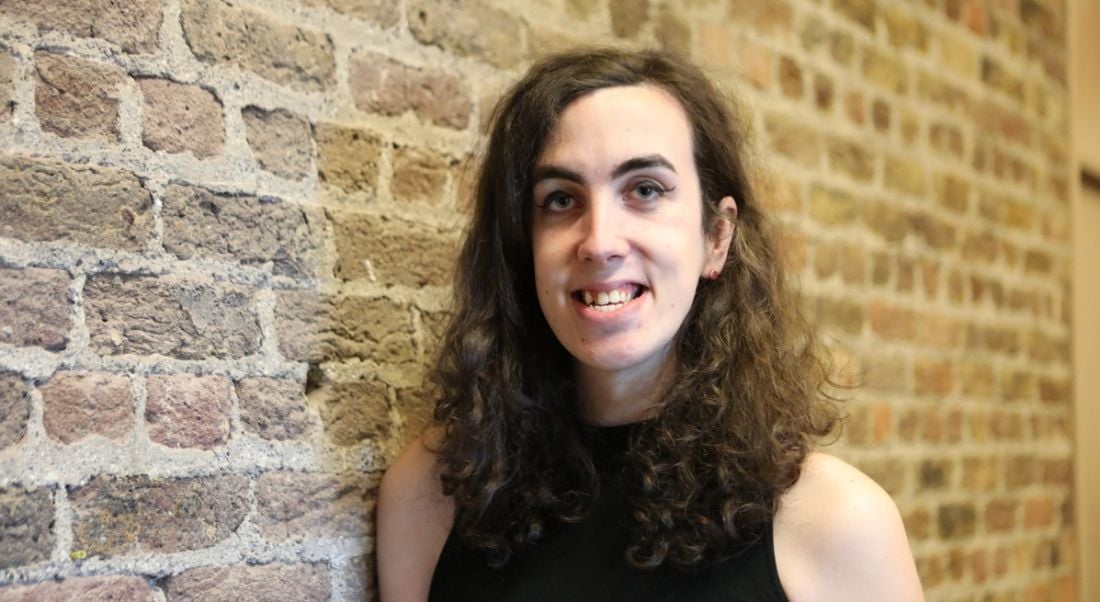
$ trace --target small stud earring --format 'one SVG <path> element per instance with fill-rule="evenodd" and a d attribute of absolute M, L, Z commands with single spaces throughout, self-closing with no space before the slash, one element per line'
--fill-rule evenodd
<path fill-rule="evenodd" d="M 709 280 L 717 280 L 720 273 L 718 270 L 711 270 L 708 274 L 708 276 L 707 276 Z"/>

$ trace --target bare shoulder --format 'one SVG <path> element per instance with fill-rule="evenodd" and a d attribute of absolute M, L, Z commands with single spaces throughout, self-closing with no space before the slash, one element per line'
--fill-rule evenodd
<path fill-rule="evenodd" d="M 386 472 L 380 485 L 377 507 L 376 550 L 381 599 L 385 602 L 422 601 L 427 599 L 432 575 L 453 521 L 453 501 L 443 494 L 439 480 L 435 453 L 430 450 L 438 439 L 438 433 L 429 431 L 409 444 Z"/>
<path fill-rule="evenodd" d="M 871 479 L 855 468 L 834 456 L 815 452 L 805 459 L 799 480 L 781 499 L 775 522 L 775 549 L 780 578 L 789 597 L 795 602 L 818 600 L 861 599 L 922 600 L 923 596 L 903 525 L 897 507 L 887 493 Z"/>

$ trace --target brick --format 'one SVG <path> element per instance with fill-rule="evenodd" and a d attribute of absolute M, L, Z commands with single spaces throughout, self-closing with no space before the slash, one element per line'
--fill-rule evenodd
<path fill-rule="evenodd" d="M 55 541 L 52 493 L 49 489 L 26 490 L 14 487 L 2 487 L 0 491 L 0 569 L 6 569 L 28 565 L 48 560 Z"/>
<path fill-rule="evenodd" d="M 865 223 L 870 231 L 889 243 L 895 243 L 904 239 L 910 231 L 910 215 L 897 204 L 888 202 L 876 202 L 867 204 L 863 214 Z"/>
<path fill-rule="evenodd" d="M 919 161 L 912 160 L 896 155 L 886 155 L 884 166 L 884 183 L 887 189 L 914 196 L 923 196 L 925 192 L 925 170 Z"/>
<path fill-rule="evenodd" d="M 965 395 L 985 399 L 993 398 L 996 388 L 996 382 L 992 366 L 988 363 L 975 361 L 957 363 L 957 368 L 961 393 Z"/>
<path fill-rule="evenodd" d="M 151 196 L 132 173 L 118 169 L 76 165 L 53 160 L 0 155 L 0 236 L 26 241 L 70 241 L 74 243 L 132 251 L 142 250 L 151 234 L 153 225 Z M 44 198 L 50 198 L 50 203 L 40 202 Z M 95 207 L 96 211 L 88 211 L 87 207 Z"/>
<path fill-rule="evenodd" d="M 725 69 L 731 69 L 735 66 L 737 49 L 735 41 L 736 31 L 724 22 L 704 22 L 698 24 L 699 48 L 699 55 L 700 61 L 704 66 Z"/>
<path fill-rule="evenodd" d="M 840 14 L 869 31 L 874 32 L 877 13 L 874 0 L 833 0 L 832 5 Z"/>
<path fill-rule="evenodd" d="M 224 444 L 229 438 L 231 401 L 229 380 L 220 376 L 198 376 L 189 374 L 149 375 L 147 383 L 148 398 L 144 417 L 150 440 L 166 447 L 211 449 Z"/>
<path fill-rule="evenodd" d="M 18 374 L 0 372 L 0 451 L 19 443 L 25 435 L 31 408 L 30 403 L 29 388 Z"/>
<path fill-rule="evenodd" d="M 144 145 L 152 150 L 175 154 L 189 152 L 200 160 L 221 154 L 224 145 L 225 131 L 221 102 L 212 92 L 200 86 L 180 83 L 164 79 L 143 78 L 138 80 L 144 99 L 142 140 Z"/>
<path fill-rule="evenodd" d="M 271 541 L 299 540 L 320 537 L 361 537 L 372 532 L 369 519 L 373 509 L 374 494 L 378 477 L 370 474 L 315 474 L 276 472 L 263 474 L 257 479 L 256 490 L 257 513 L 256 522 L 263 537 Z"/>
<path fill-rule="evenodd" d="M 322 184 L 333 186 L 348 192 L 371 192 L 376 189 L 383 144 L 377 137 L 363 130 L 342 127 L 331 124 L 318 124 L 314 129 L 314 137 L 317 147 L 318 158 L 317 163 L 319 180 Z"/>
<path fill-rule="evenodd" d="M 827 112 L 831 110 L 835 94 L 835 88 L 832 79 L 819 72 L 813 75 L 813 96 L 815 105 L 820 111 Z"/>
<path fill-rule="evenodd" d="M 792 57 L 786 56 L 781 56 L 779 66 L 779 76 L 780 90 L 784 96 L 794 99 L 801 99 L 804 94 L 804 85 L 802 68 Z"/>
<path fill-rule="evenodd" d="M 79 38 L 98 38 L 119 46 L 126 53 L 151 53 L 159 48 L 158 32 L 163 18 L 161 4 L 156 0 L 129 0 L 125 2 L 110 0 L 38 0 L 29 2 L 21 1 L 0 2 L 0 13 L 18 19 L 25 19 L 34 24 L 40 32 L 53 31 L 62 31 Z"/>
<path fill-rule="evenodd" d="M 159 354 L 182 359 L 238 358 L 259 352 L 260 330 L 251 290 L 228 284 L 207 284 L 176 277 L 150 277 L 103 273 L 89 277 L 84 288 L 86 321 L 89 328 L 91 350 L 101 354 Z"/>
<path fill-rule="evenodd" d="M 67 347 L 72 324 L 68 289 L 70 278 L 64 270 L 33 268 L 14 269 L 0 267 L 0 338 L 0 342 L 17 346 L 28 346 L 41 347 L 51 351 L 61 351 Z"/>
<path fill-rule="evenodd" d="M 1055 515 L 1056 511 L 1054 503 L 1052 499 L 1048 497 L 1026 499 L 1024 503 L 1024 526 L 1029 529 L 1042 529 L 1052 526 L 1055 522 Z"/>
<path fill-rule="evenodd" d="M 946 540 L 965 539 L 974 536 L 976 524 L 976 511 L 973 503 L 949 503 L 941 506 L 937 509 L 937 520 L 938 532 L 941 538 Z"/>
<path fill-rule="evenodd" d="M 399 410 L 404 423 L 402 446 L 406 445 L 425 430 L 432 422 L 435 403 L 438 398 L 438 391 L 431 386 L 402 388 L 396 391 L 396 406 Z"/>
<path fill-rule="evenodd" d="M 217 194 L 198 187 L 174 185 L 165 190 L 162 209 L 165 250 L 183 259 L 208 258 L 259 266 L 270 262 L 273 274 L 299 279 L 316 277 L 322 238 L 326 229 L 322 211 L 267 197 L 259 198 L 248 195 Z"/>
<path fill-rule="evenodd" d="M 901 59 L 877 50 L 872 47 L 866 47 L 864 50 L 862 68 L 863 75 L 870 84 L 892 94 L 905 95 L 908 91 L 908 69 L 906 65 Z"/>
<path fill-rule="evenodd" d="M 827 44 L 829 40 L 829 30 L 820 16 L 816 14 L 808 14 L 802 22 L 802 26 L 799 32 L 799 38 L 802 44 L 803 49 L 808 53 L 813 53 Z M 754 7 L 761 5 L 758 3 L 749 3 Z M 736 14 L 732 15 L 736 19 Z"/>
<path fill-rule="evenodd" d="M 387 388 L 378 381 L 361 380 L 345 382 L 324 382 L 308 395 L 311 405 L 316 408 L 321 418 L 326 437 L 334 444 L 345 447 L 359 444 L 365 441 L 382 441 L 391 434 L 392 422 L 389 412 L 389 402 Z"/>
<path fill-rule="evenodd" d="M 1002 498 L 991 500 L 985 507 L 985 528 L 989 533 L 1010 532 L 1015 528 L 1018 503 L 1015 499 Z"/>
<path fill-rule="evenodd" d="M 751 84 L 762 90 L 771 90 L 775 69 L 774 65 L 775 59 L 774 52 L 764 45 L 748 39 L 740 39 L 737 44 L 736 55 L 740 65 L 740 71 L 743 77 Z"/>
<path fill-rule="evenodd" d="M 986 230 L 981 232 L 971 232 L 966 234 L 962 239 L 961 254 L 964 260 L 972 261 L 976 260 L 991 263 L 997 260 L 998 254 L 998 241 L 991 231 Z"/>
<path fill-rule="evenodd" d="M 245 431 L 265 439 L 279 441 L 309 438 L 319 427 L 319 419 L 306 400 L 303 384 L 295 381 L 269 378 L 247 378 L 236 382 L 236 390 L 239 402 L 239 411 L 241 423 Z"/>
<path fill-rule="evenodd" d="M 1054 404 L 1069 404 L 1072 398 L 1072 382 L 1068 379 L 1059 379 L 1043 377 L 1039 379 L 1039 398 L 1043 403 Z"/>
<path fill-rule="evenodd" d="M 233 67 L 249 71 L 279 84 L 306 91 L 322 91 L 335 86 L 335 60 L 332 40 L 324 33 L 300 28 L 256 10 L 231 5 L 223 0 L 183 0 L 181 7 L 181 22 L 186 40 L 196 58 L 203 62 L 225 67 Z"/>
<path fill-rule="evenodd" d="M 72 577 L 57 581 L 0 589 L 0 602 L 65 602 L 73 600 L 97 600 L 137 602 L 153 602 L 155 598 L 154 591 L 145 578 L 137 576 L 106 576 L 102 577 Z"/>
<path fill-rule="evenodd" d="M 405 202 L 415 202 L 439 205 L 444 196 L 449 173 L 458 166 L 459 161 L 429 148 L 407 147 L 399 147 L 393 155 L 393 176 L 391 182 L 391 193 L 395 199 Z"/>
<path fill-rule="evenodd" d="M 915 392 L 919 395 L 946 395 L 952 391 L 954 383 L 952 365 L 951 361 L 918 360 L 915 365 L 914 372 Z"/>
<path fill-rule="evenodd" d="M 941 490 L 947 488 L 950 482 L 952 465 L 949 461 L 943 460 L 924 460 L 919 464 L 918 473 L 918 490 L 922 492 L 926 492 L 930 490 Z"/>
<path fill-rule="evenodd" d="M 361 358 L 382 362 L 400 364 L 414 361 L 416 351 L 410 311 L 406 305 L 386 298 L 343 295 L 331 296 L 305 291 L 288 291 L 278 293 L 275 311 L 276 333 L 279 339 L 279 348 L 284 357 L 291 360 L 317 362 L 335 359 Z"/>
<path fill-rule="evenodd" d="M 63 55 L 39 51 L 34 54 L 35 78 L 35 110 L 42 130 L 64 137 L 111 141 L 119 141 L 118 117 L 119 101 L 128 78 L 124 71 L 114 66 Z"/>
<path fill-rule="evenodd" d="M 910 511 L 903 513 L 902 517 L 906 533 L 911 539 L 919 541 L 928 539 L 931 533 L 931 518 L 929 512 L 924 507 L 919 507 Z"/>
<path fill-rule="evenodd" d="M 967 180 L 950 174 L 946 174 L 936 180 L 935 194 L 939 204 L 955 214 L 964 214 L 968 212 L 970 201 L 970 186 Z"/>
<path fill-rule="evenodd" d="M 958 238 L 955 226 L 928 213 L 914 213 L 909 216 L 911 231 L 928 246 L 937 250 L 945 250 L 955 248 Z"/>
<path fill-rule="evenodd" d="M 891 111 L 889 103 L 880 98 L 876 98 L 872 103 L 871 110 L 872 123 L 877 130 L 881 132 L 889 131 L 891 119 Z"/>
<path fill-rule="evenodd" d="M 852 64 L 855 54 L 855 49 L 853 37 L 849 33 L 840 31 L 832 31 L 830 37 L 830 55 L 838 64 L 846 66 Z"/>
<path fill-rule="evenodd" d="M 802 121 L 794 119 L 782 114 L 771 113 L 765 116 L 765 127 L 772 149 L 801 165 L 813 168 L 821 165 L 822 151 L 822 143 L 821 138 L 816 128 Z"/>
<path fill-rule="evenodd" d="M 523 46 L 524 33 L 528 28 L 526 22 L 490 5 L 482 0 L 458 0 L 443 3 L 432 0 L 409 0 L 407 11 L 409 27 L 414 38 L 422 44 L 434 46 L 461 56 L 482 59 L 496 67 L 505 68 L 514 67 L 525 59 L 527 54 Z"/>
<path fill-rule="evenodd" d="M 962 488 L 967 491 L 987 493 L 997 490 L 999 482 L 999 463 L 997 458 L 969 457 L 963 459 L 963 472 L 960 484 Z M 983 440 L 980 436 L 974 439 Z"/>
<path fill-rule="evenodd" d="M 828 226 L 841 226 L 857 222 L 860 214 L 860 201 L 854 196 L 842 190 L 826 188 L 815 184 L 811 189 L 810 196 L 810 215 L 815 221 Z"/>
<path fill-rule="evenodd" d="M 830 168 L 834 171 L 859 182 L 868 182 L 873 178 L 875 170 L 875 154 L 860 144 L 839 138 L 829 138 L 827 145 L 827 152 Z"/>
<path fill-rule="evenodd" d="M 304 0 L 305 6 L 326 7 L 339 13 L 379 25 L 384 28 L 391 28 L 398 24 L 401 15 L 400 0 Z"/>
<path fill-rule="evenodd" d="M 904 492 L 907 472 L 905 463 L 896 459 L 873 459 L 859 462 L 857 467 L 878 484 L 890 495 L 896 496 Z"/>
<path fill-rule="evenodd" d="M 611 30 L 618 38 L 633 38 L 639 34 L 650 17 L 648 0 L 609 0 L 609 6 L 611 21 Z"/>
<path fill-rule="evenodd" d="M 88 555 L 109 557 L 148 553 L 168 553 L 207 548 L 224 540 L 234 534 L 248 513 L 249 484 L 246 477 L 237 475 L 169 480 L 156 480 L 143 476 L 96 476 L 85 485 L 68 488 L 72 511 L 73 549 L 86 551 Z"/>
<path fill-rule="evenodd" d="M 337 258 L 335 276 L 346 281 L 365 278 L 385 284 L 418 287 L 429 285 L 444 286 L 450 284 L 457 245 L 455 234 L 433 227 L 393 218 L 347 213 L 337 217 L 334 223 Z"/>
<path fill-rule="evenodd" d="M 827 279 L 835 274 L 839 274 L 845 283 L 856 285 L 864 283 L 866 279 L 865 254 L 860 246 L 848 244 L 837 244 L 827 240 L 815 245 L 814 262 L 813 260 L 814 269 L 819 278 L 823 280 Z"/>
<path fill-rule="evenodd" d="M 815 323 L 825 328 L 851 335 L 857 335 L 862 332 L 865 310 L 860 303 L 843 299 L 819 297 L 816 304 Z"/>
<path fill-rule="evenodd" d="M 1011 489 L 1022 487 L 1035 483 L 1038 479 L 1038 470 L 1039 466 L 1036 458 L 1032 456 L 1014 456 L 1006 458 L 1005 463 L 1005 485 Z"/>
<path fill-rule="evenodd" d="M 919 18 L 906 6 L 888 6 L 883 11 L 884 22 L 890 43 L 894 46 L 900 48 L 911 48 L 922 51 L 926 49 L 927 30 Z"/>
<path fill-rule="evenodd" d="M 909 377 L 910 371 L 905 358 L 881 353 L 873 353 L 864 358 L 865 371 L 863 384 L 867 387 L 878 391 L 897 392 L 905 392 L 909 390 Z"/>
<path fill-rule="evenodd" d="M 1000 63 L 988 56 L 983 56 L 981 60 L 981 78 L 986 85 L 1006 95 L 1017 102 L 1024 102 L 1023 82 L 1016 76 L 1012 74 Z"/>
<path fill-rule="evenodd" d="M 399 116 L 410 111 L 419 117 L 436 125 L 458 129 L 465 129 L 469 123 L 473 105 L 467 87 L 459 77 L 436 69 L 413 67 L 378 53 L 360 51 L 351 55 L 349 67 L 349 84 L 353 99 L 358 109 L 390 116 Z"/>
<path fill-rule="evenodd" d="M 940 31 L 936 33 L 939 44 L 939 53 L 940 63 L 964 78 L 969 79 L 976 79 L 978 75 L 978 68 L 979 64 L 977 52 L 969 37 L 964 35 L 958 35 L 945 31 Z"/>
<path fill-rule="evenodd" d="M 872 301 L 868 306 L 868 315 L 873 333 L 885 339 L 900 339 L 905 340 L 913 338 L 915 326 L 913 312 L 907 309 L 897 307 L 881 301 Z"/>
<path fill-rule="evenodd" d="M 729 0 L 727 16 L 728 20 L 742 28 L 759 34 L 780 36 L 793 31 L 794 13 L 793 8 L 787 0 L 776 0 L 769 2 L 757 2 L 753 0 Z"/>
<path fill-rule="evenodd" d="M 929 129 L 929 143 L 932 149 L 938 151 L 948 153 L 960 159 L 964 157 L 964 145 L 962 131 L 956 126 L 944 123 L 933 123 Z"/>
<path fill-rule="evenodd" d="M 304 601 L 327 602 L 331 595 L 331 585 L 327 567 L 323 564 L 291 564 L 274 563 L 265 565 L 204 567 L 188 570 L 168 578 L 163 586 L 167 600 L 201 600 L 215 602 L 276 600 L 285 598 L 288 592 L 293 592 L 294 599 Z"/>
<path fill-rule="evenodd" d="M 1019 371 L 1007 371 L 1002 373 L 1001 386 L 1002 395 L 1004 400 L 1012 402 L 1028 402 L 1037 399 L 1037 379 L 1034 373 Z"/>
<path fill-rule="evenodd" d="M 655 34 L 658 42 L 663 49 L 688 57 L 692 52 L 692 44 L 690 28 L 686 22 L 678 16 L 680 12 L 665 6 L 658 15 L 655 25 Z"/>
<path fill-rule="evenodd" d="M 56 372 L 47 383 L 40 388 L 43 400 L 43 421 L 46 432 L 51 439 L 67 444 L 95 435 L 119 442 L 123 441 L 132 431 L 134 399 L 130 387 L 130 381 L 126 376 L 78 371 Z"/>
<path fill-rule="evenodd" d="M 0 121 L 6 122 L 11 121 L 15 104 L 13 95 L 14 93 L 14 81 L 18 65 L 13 57 L 6 52 L 0 51 Z"/>
<path fill-rule="evenodd" d="M 241 111 L 247 141 L 257 162 L 262 169 L 282 177 L 297 180 L 306 179 L 313 160 L 313 147 L 310 123 L 302 117 L 282 109 L 266 110 L 256 106 L 247 106 Z"/>

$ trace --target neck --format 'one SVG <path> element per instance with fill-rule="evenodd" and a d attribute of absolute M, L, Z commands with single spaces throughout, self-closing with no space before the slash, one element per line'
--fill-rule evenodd
<path fill-rule="evenodd" d="M 646 364 L 615 370 L 605 370 L 577 364 L 576 371 L 582 421 L 599 426 L 613 426 L 640 421 L 650 417 L 649 413 L 658 403 L 662 384 L 666 378 L 670 362 L 664 361 L 656 367 Z"/>

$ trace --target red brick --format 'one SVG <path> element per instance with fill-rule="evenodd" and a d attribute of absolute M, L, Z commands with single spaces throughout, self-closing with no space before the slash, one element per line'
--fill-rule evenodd
<path fill-rule="evenodd" d="M 188 570 L 167 579 L 164 587 L 167 600 L 272 600 L 285 599 L 290 591 L 295 599 L 305 602 L 327 602 L 331 595 L 331 585 L 327 566 L 323 564 L 292 564 L 273 563 L 264 565 L 202 567 Z"/>
<path fill-rule="evenodd" d="M 0 3 L 0 13 L 18 19 L 30 20 L 40 32 L 59 30 L 79 38 L 95 38 L 107 41 L 120 47 L 125 53 L 148 53 L 156 51 L 159 47 L 158 34 L 162 19 L 162 5 L 156 0 L 128 0 L 124 2 L 109 0 L 37 0 Z"/>
<path fill-rule="evenodd" d="M 142 141 L 147 148 L 168 153 L 178 153 L 189 152 L 197 158 L 204 159 L 221 154 L 224 145 L 225 131 L 221 102 L 212 92 L 200 86 L 180 83 L 165 79 L 153 79 L 141 78 L 139 83 L 144 99 L 142 116 L 143 128 Z"/>
<path fill-rule="evenodd" d="M 0 487 L 0 570 L 29 565 L 48 560 L 55 541 L 53 495 L 49 489 L 43 488 L 28 490 L 16 487 Z"/>
<path fill-rule="evenodd" d="M 206 548 L 223 541 L 235 532 L 248 513 L 248 479 L 242 476 L 228 475 L 172 480 L 156 480 L 143 476 L 120 477 L 99 475 L 84 485 L 70 488 L 69 497 L 72 509 L 73 549 L 85 551 L 89 556 L 98 555 L 107 557 L 146 553 L 168 553 Z"/>
<path fill-rule="evenodd" d="M 120 443 L 133 431 L 134 400 L 130 387 L 130 380 L 124 376 L 103 373 L 83 372 L 58 372 L 40 389 L 43 400 L 43 421 L 46 432 L 52 439 L 68 444 L 96 434 Z"/>
<path fill-rule="evenodd" d="M 70 279 L 64 270 L 34 268 L 14 269 L 0 267 L 0 325 L 0 343 L 21 346 L 41 347 L 51 351 L 61 351 L 67 347 L 72 324 L 68 290 Z"/>
<path fill-rule="evenodd" d="M 92 351 L 103 354 L 159 354 L 186 359 L 196 359 L 241 357 L 259 352 L 260 329 L 251 291 L 233 285 L 203 283 L 175 277 L 149 277 L 104 273 L 89 277 L 84 288 L 86 321 L 89 327 Z"/>
<path fill-rule="evenodd" d="M 335 64 L 333 43 L 330 37 L 323 33 L 298 27 L 257 10 L 232 5 L 222 0 L 183 0 L 181 4 L 181 23 L 186 40 L 196 58 L 205 63 L 248 70 L 274 82 L 307 91 L 321 91 L 335 86 Z"/>
<path fill-rule="evenodd" d="M 152 602 L 156 599 L 154 591 L 145 578 L 137 576 L 106 576 L 102 577 L 72 577 L 58 581 L 0 589 L 0 602 L 66 602 L 74 600 L 93 600 L 139 602 Z"/>
<path fill-rule="evenodd" d="M 146 405 L 145 418 L 150 439 L 156 443 L 175 448 L 197 447 L 203 449 L 210 449 L 225 443 L 229 436 L 229 422 L 231 405 L 229 380 L 220 376 L 199 376 L 188 374 L 150 375 L 147 380 L 148 399 Z"/>
<path fill-rule="evenodd" d="M 359 109 L 391 116 L 399 116 L 410 110 L 421 118 L 440 126 L 461 129 L 468 127 L 472 104 L 467 87 L 459 77 L 438 70 L 413 67 L 375 52 L 360 52 L 352 55 L 349 66 L 349 83 L 355 104 Z"/>
<path fill-rule="evenodd" d="M 263 537 L 274 542 L 322 537 L 358 538 L 371 533 L 369 518 L 373 509 L 374 493 L 379 476 L 367 474 L 344 474 L 340 475 L 279 472 L 263 474 L 258 478 L 256 488 L 257 510 L 257 523 Z"/>
<path fill-rule="evenodd" d="M 122 170 L 64 163 L 59 161 L 7 155 L 0 155 L 0 236 L 27 241 L 69 241 L 73 243 L 131 251 L 142 251 L 153 232 L 152 197 L 132 173 Z M 44 198 L 50 198 L 50 203 L 40 202 Z M 95 207 L 96 211 L 88 211 L 87 207 Z"/>
<path fill-rule="evenodd" d="M 236 383 L 241 423 L 245 431 L 270 440 L 289 440 L 306 438 L 319 428 L 319 419 L 306 400 L 303 384 L 295 381 L 269 378 L 246 378 Z"/>
<path fill-rule="evenodd" d="M 35 111 L 43 130 L 60 136 L 111 141 L 119 141 L 118 119 L 119 99 L 124 92 L 127 76 L 121 69 L 113 66 L 68 56 L 40 51 L 35 54 Z"/>

